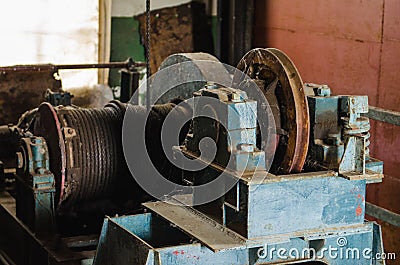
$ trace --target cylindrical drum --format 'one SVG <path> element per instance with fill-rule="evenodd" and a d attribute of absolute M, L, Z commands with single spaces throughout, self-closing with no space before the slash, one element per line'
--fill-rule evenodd
<path fill-rule="evenodd" d="M 130 174 L 123 154 L 122 137 L 122 125 L 125 113 L 128 105 L 116 101 L 112 101 L 103 108 L 82 108 L 70 106 L 62 106 L 54 107 L 46 102 L 40 105 L 34 127 L 34 135 L 45 137 L 48 146 L 50 162 L 50 170 L 55 175 L 56 189 L 55 203 L 59 207 L 68 208 L 79 202 L 98 199 L 118 199 L 128 196 L 133 200 L 141 191 Z M 163 122 L 172 109 L 176 108 L 180 110 L 172 112 L 174 119 L 181 119 L 190 120 L 191 112 L 173 103 L 167 103 L 153 106 L 148 116 L 145 133 L 147 151 L 155 167 L 162 173 L 169 174 L 171 165 L 167 159 L 161 144 L 161 132 Z M 130 106 L 129 109 L 135 112 L 134 118 L 139 120 L 146 117 L 146 108 L 139 106 Z M 188 125 L 182 129 L 180 140 L 184 139 L 188 130 Z"/>
<path fill-rule="evenodd" d="M 119 175 L 126 172 L 119 172 L 126 168 L 121 146 L 121 131 L 123 118 L 126 107 L 122 103 L 112 102 L 105 107 L 92 109 L 63 106 L 54 107 L 47 103 L 43 103 L 39 108 L 34 128 L 34 134 L 45 138 L 48 145 L 50 157 L 50 169 L 56 180 L 56 204 L 66 204 L 75 201 L 108 197 L 113 191 Z"/>

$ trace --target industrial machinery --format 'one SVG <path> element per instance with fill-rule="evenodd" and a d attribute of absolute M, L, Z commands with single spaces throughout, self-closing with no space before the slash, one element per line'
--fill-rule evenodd
<path fill-rule="evenodd" d="M 179 54 L 168 57 L 159 70 L 174 70 L 174 65 L 187 62 L 185 70 L 175 72 L 169 79 L 191 76 L 197 82 L 181 84 L 165 94 L 150 108 L 113 101 L 101 109 L 84 109 L 71 106 L 54 106 L 43 102 L 24 128 L 7 127 L 9 131 L 17 130 L 20 137 L 18 147 L 11 150 L 16 156 L 16 184 L 15 198 L 2 193 L 0 212 L 2 257 L 6 257 L 18 264 L 280 264 L 384 264 L 384 260 L 375 259 L 375 254 L 383 252 L 380 225 L 365 221 L 366 184 L 380 182 L 383 177 L 383 163 L 369 156 L 369 120 L 362 115 L 368 111 L 368 98 L 364 96 L 334 96 L 327 85 L 304 84 L 294 65 L 284 53 L 276 49 L 255 49 L 245 55 L 233 74 L 212 56 L 203 54 Z M 139 144 L 126 146 L 124 139 L 140 138 L 144 137 L 148 155 L 155 168 L 170 183 L 181 188 L 158 196 L 149 192 L 139 179 L 152 180 L 141 153 L 132 161 L 126 156 L 127 152 L 141 152 Z M 178 130 L 177 145 L 162 145 L 163 129 L 168 120 L 183 125 Z M 144 121 L 144 130 L 134 135 L 127 134 L 123 127 L 129 115 L 135 124 Z M 169 85 L 156 77 L 152 81 L 149 91 L 157 91 L 156 84 Z M 14 238 L 24 243 L 5 244 Z M 199 167 L 195 170 L 186 166 L 193 162 Z M 205 199 L 211 194 L 217 195 L 210 199 Z M 223 85 L 216 81 L 227 80 Z"/>

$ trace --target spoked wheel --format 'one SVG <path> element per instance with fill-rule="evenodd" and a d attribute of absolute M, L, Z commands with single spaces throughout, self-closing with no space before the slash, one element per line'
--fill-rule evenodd
<path fill-rule="evenodd" d="M 275 174 L 284 174 L 300 172 L 305 162 L 308 150 L 310 125 L 307 99 L 303 87 L 303 82 L 293 62 L 280 50 L 271 48 L 265 49 L 258 48 L 250 51 L 242 58 L 237 67 L 255 81 L 266 97 L 269 103 L 273 113 L 276 125 L 278 142 L 270 171 Z"/>

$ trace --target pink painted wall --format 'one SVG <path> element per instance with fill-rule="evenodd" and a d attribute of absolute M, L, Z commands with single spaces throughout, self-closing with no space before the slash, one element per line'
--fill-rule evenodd
<path fill-rule="evenodd" d="M 329 84 L 334 94 L 365 94 L 369 96 L 369 104 L 383 108 L 400 111 L 400 0 L 256 0 L 256 12 L 254 30 L 254 47 L 275 47 L 284 51 L 293 60 L 305 82 Z M 371 138 L 371 155 L 385 162 L 385 178 L 382 184 L 368 185 L 367 200 L 400 214 L 400 127 L 372 121 Z M 396 251 L 400 256 L 400 229 L 386 224 L 382 223 L 386 251 Z"/>

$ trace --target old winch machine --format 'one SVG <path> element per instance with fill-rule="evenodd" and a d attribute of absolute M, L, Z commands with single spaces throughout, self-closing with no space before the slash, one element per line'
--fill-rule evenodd
<path fill-rule="evenodd" d="M 18 264 L 172 264 L 385 264 L 384 260 L 375 259 L 375 253 L 383 253 L 380 225 L 365 220 L 366 184 L 382 182 L 383 162 L 369 156 L 369 120 L 363 115 L 369 111 L 367 96 L 333 95 L 328 85 L 304 84 L 295 66 L 284 53 L 276 49 L 254 49 L 245 55 L 236 68 L 247 75 L 231 82 L 231 87 L 214 81 L 211 75 L 224 73 L 229 80 L 232 74 L 212 56 L 205 54 L 175 54 L 166 59 L 160 69 L 166 69 L 182 62 L 189 62 L 191 74 L 201 81 L 179 86 L 162 97 L 151 109 L 144 133 L 149 157 L 160 174 L 170 181 L 185 187 L 185 192 L 168 193 L 160 199 L 153 198 L 131 175 L 129 162 L 124 159 L 122 140 L 123 119 L 128 111 L 137 120 L 143 119 L 147 108 L 112 101 L 103 109 L 84 109 L 71 106 L 54 106 L 44 102 L 28 119 L 28 125 L 11 128 L 19 137 L 15 167 L 16 188 L 10 195 L 4 191 L 1 197 L 0 218 L 1 256 Z M 167 117 L 185 124 L 179 133 L 178 145 L 161 148 L 162 126 Z M 224 179 L 205 194 L 190 191 L 219 179 Z M 270 105 L 265 107 L 258 94 L 246 89 L 250 81 Z M 189 160 L 204 166 L 199 170 L 188 170 L 183 166 Z M 202 146 L 216 148 L 211 159 L 203 156 Z M 221 196 L 202 204 L 205 195 L 220 191 Z M 203 61 L 214 61 L 211 74 L 205 72 Z M 204 138 L 213 140 L 214 144 L 204 145 Z M 260 115 L 268 107 L 268 115 Z M 269 142 L 264 141 L 263 134 L 268 136 Z M 167 161 L 172 156 L 176 161 Z"/>

